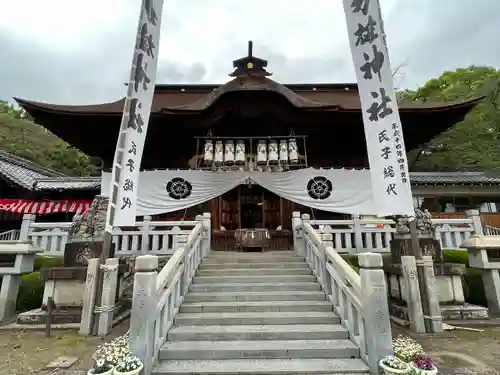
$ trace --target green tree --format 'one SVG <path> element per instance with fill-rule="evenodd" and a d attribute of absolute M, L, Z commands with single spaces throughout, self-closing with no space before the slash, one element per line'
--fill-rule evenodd
<path fill-rule="evenodd" d="M 36 124 L 27 118 L 23 111 L 12 106 L 5 102 L 0 102 L 0 149 L 10 153 L 27 159 L 39 164 L 72 176 L 87 176 L 91 171 L 88 161 L 88 157 L 77 149 L 73 148 L 51 133 L 41 126 Z"/>
<path fill-rule="evenodd" d="M 433 139 L 428 144 L 422 145 L 421 149 L 410 152 L 408 157 L 410 169 L 421 171 L 449 171 L 500 170 L 500 70 L 489 67 L 472 66 L 467 68 L 458 69 L 453 72 L 446 72 L 438 78 L 429 80 L 425 85 L 415 91 L 407 90 L 398 93 L 398 101 L 437 102 L 445 102 L 460 101 L 480 96 L 485 96 L 484 101 L 479 104 L 466 116 L 465 120 Z"/>

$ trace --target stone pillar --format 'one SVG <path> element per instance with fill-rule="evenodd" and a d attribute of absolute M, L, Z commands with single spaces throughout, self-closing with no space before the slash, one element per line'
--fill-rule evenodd
<path fill-rule="evenodd" d="M 472 219 L 472 223 L 473 233 L 474 234 L 481 236 L 484 234 L 480 214 L 478 210 L 472 209 L 474 210 L 469 210 L 465 211 L 466 218 L 471 219 Z"/>
<path fill-rule="evenodd" d="M 130 320 L 130 344 L 132 352 L 144 363 L 144 374 L 151 374 L 153 363 L 155 337 L 155 326 L 157 302 L 157 277 L 158 257 L 151 255 L 138 256 L 135 260 L 135 273 L 134 278 L 132 308 Z"/>
<path fill-rule="evenodd" d="M 425 333 L 426 331 L 423 312 L 417 268 L 415 256 L 401 256 L 402 270 L 402 274 L 405 285 L 407 298 L 406 301 L 408 307 L 410 326 L 413 331 L 419 333 Z"/>
<path fill-rule="evenodd" d="M 147 215 L 143 217 L 142 227 L 141 248 L 141 253 L 144 254 L 148 254 L 149 252 L 149 239 L 150 239 L 149 235 L 151 228 L 151 221 L 152 217 L 148 215 Z"/>
<path fill-rule="evenodd" d="M 19 241 L 27 241 L 28 239 L 31 224 L 35 221 L 35 215 L 29 214 L 24 214 L 22 220 L 20 231 Z"/>
<path fill-rule="evenodd" d="M 15 314 L 17 297 L 20 281 L 21 276 L 17 274 L 18 275 L 6 275 L 0 276 L 2 278 L 0 292 L 0 321 L 11 317 Z"/>
<path fill-rule="evenodd" d="M 184 257 L 183 261 L 184 267 L 184 271 L 181 277 L 180 288 L 180 292 L 181 296 L 185 296 L 188 290 L 190 283 L 189 266 L 189 262 L 188 251 L 186 251 Z M 186 244 L 187 244 L 188 236 L 178 236 L 177 241 L 177 249 L 185 248 Z M 203 239 L 200 244 L 200 246 L 203 246 Z"/>
<path fill-rule="evenodd" d="M 321 266 L 321 270 L 322 284 L 325 293 L 329 298 L 332 294 L 331 278 L 326 267 L 328 262 L 328 258 L 326 252 L 328 248 L 333 249 L 333 235 L 330 233 L 322 233 L 321 237 L 323 245 L 320 247 L 321 255 L 321 260 L 320 258 Z"/>
<path fill-rule="evenodd" d="M 384 272 L 382 268 L 383 262 L 381 254 L 375 253 L 363 253 L 358 256 L 360 268 L 361 294 L 361 301 L 363 305 L 366 334 L 365 338 L 368 352 L 368 364 L 372 370 L 372 373 L 378 373 L 378 362 L 386 356 L 393 355 L 392 342 L 392 337 L 389 313 L 387 291 L 387 286 Z"/>
<path fill-rule="evenodd" d="M 300 216 L 300 212 L 296 211 L 295 210 L 292 214 L 292 226 L 293 234 L 294 248 L 295 252 L 299 255 L 304 255 L 305 253 L 303 237 L 303 233 L 302 220 Z"/>
<path fill-rule="evenodd" d="M 423 267 L 424 284 L 420 287 L 425 288 L 425 295 L 427 296 L 428 316 L 424 317 L 426 321 L 426 325 L 428 333 L 438 333 L 443 331 L 442 324 L 442 316 L 439 304 L 439 300 L 436 288 L 436 280 L 434 270 L 434 264 L 432 256 L 423 256 L 421 261 L 420 259 L 417 264 L 421 263 Z"/>
<path fill-rule="evenodd" d="M 100 306 L 102 311 L 99 316 L 98 335 L 101 336 L 105 336 L 109 334 L 111 329 L 115 311 L 114 307 L 115 307 L 116 296 L 118 279 L 119 258 L 109 258 L 105 260 L 103 284 Z"/>
<path fill-rule="evenodd" d="M 96 282 L 98 275 L 100 263 L 100 258 L 92 258 L 88 260 L 87 273 L 86 277 L 85 288 L 83 298 L 83 302 L 80 326 L 79 334 L 83 335 L 90 335 L 92 332 L 94 317 L 95 302 L 97 290 L 97 284 Z"/>
<path fill-rule="evenodd" d="M 364 252 L 363 239 L 363 233 L 362 235 L 363 230 L 360 217 L 359 215 L 354 215 L 352 216 L 353 222 L 353 227 L 354 231 L 355 241 L 356 252 L 358 253 L 362 253 Z"/>
<path fill-rule="evenodd" d="M 203 238 L 204 247 L 202 253 L 202 257 L 205 257 L 209 255 L 211 251 L 211 214 L 210 212 L 206 212 L 204 213 L 203 214 L 203 227 L 204 233 L 203 231 L 204 239 Z"/>
<path fill-rule="evenodd" d="M 310 225 L 310 215 L 308 214 L 302 214 L 301 218 L 302 224 L 302 249 L 303 253 L 299 255 L 307 256 L 307 248 L 308 244 L 307 237 L 304 227 L 304 224 L 309 223 Z"/>

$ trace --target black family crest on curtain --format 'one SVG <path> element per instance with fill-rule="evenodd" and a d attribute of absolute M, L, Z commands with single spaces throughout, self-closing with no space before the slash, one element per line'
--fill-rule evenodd
<path fill-rule="evenodd" d="M 307 191 L 309 196 L 314 199 L 319 200 L 323 200 L 328 198 L 331 194 L 333 187 L 331 181 L 325 177 L 321 176 L 312 178 L 308 181 L 307 186 Z"/>
<path fill-rule="evenodd" d="M 166 184 L 166 189 L 170 197 L 177 200 L 184 199 L 190 196 L 192 191 L 192 184 L 186 180 L 182 178 L 178 177 L 174 177 Z"/>

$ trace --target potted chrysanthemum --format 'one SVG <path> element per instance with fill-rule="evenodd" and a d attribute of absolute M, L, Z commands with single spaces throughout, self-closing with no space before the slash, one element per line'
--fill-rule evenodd
<path fill-rule="evenodd" d="M 379 361 L 379 366 L 384 371 L 385 375 L 404 374 L 410 374 L 411 368 L 409 364 L 393 356 L 388 356 Z"/>
<path fill-rule="evenodd" d="M 395 356 L 404 362 L 410 363 L 416 356 L 420 354 L 424 354 L 423 347 L 417 342 L 413 339 L 407 336 L 399 335 L 393 340 L 393 351 Z"/>
<path fill-rule="evenodd" d="M 138 375 L 143 368 L 143 364 L 139 358 L 130 354 L 125 357 L 122 360 L 114 369 L 114 375 Z"/>
<path fill-rule="evenodd" d="M 100 358 L 95 361 L 95 362 L 94 366 L 87 372 L 87 375 L 112 375 L 114 368 L 114 366 L 110 363 L 105 360 L 105 358 Z"/>
<path fill-rule="evenodd" d="M 96 375 L 98 374 L 111 375 L 115 367 L 126 357 L 130 355 L 130 350 L 128 342 L 128 336 L 124 335 L 117 338 L 112 341 L 99 346 L 92 357 L 94 359 L 95 363 L 94 367 L 88 371 L 88 375 Z"/>
<path fill-rule="evenodd" d="M 437 375 L 438 371 L 437 367 L 433 363 L 431 357 L 425 354 L 417 354 L 413 359 L 411 363 L 412 368 L 416 371 L 413 371 L 418 375 Z"/>

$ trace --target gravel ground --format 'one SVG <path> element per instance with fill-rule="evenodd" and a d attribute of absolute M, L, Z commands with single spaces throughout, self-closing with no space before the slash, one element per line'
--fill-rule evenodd
<path fill-rule="evenodd" d="M 50 338 L 45 337 L 44 332 L 28 330 L 22 331 L 0 331 L 0 368 L 9 369 L 8 375 L 47 375 L 51 374 L 58 375 L 85 375 L 88 369 L 92 364 L 91 356 L 99 344 L 112 338 L 125 333 L 128 328 L 128 322 L 117 327 L 111 335 L 104 340 L 98 337 L 82 337 L 75 331 L 53 331 Z M 77 357 L 80 359 L 68 369 L 44 369 L 48 364 L 62 356 Z"/>
<path fill-rule="evenodd" d="M 8 369 L 8 375 L 86 375 L 86 371 L 92 364 L 91 355 L 99 344 L 103 342 L 102 338 L 92 337 L 80 337 L 76 331 L 54 331 L 52 337 L 46 338 L 43 332 L 31 331 L 0 331 L 0 368 Z M 500 327 L 489 327 L 482 333 L 462 331 L 456 331 L 435 335 L 424 336 L 420 335 L 414 337 L 434 359 L 443 374 L 457 374 L 500 375 Z M 68 369 L 44 369 L 48 364 L 61 356 L 73 356 L 80 359 Z M 123 322 L 106 341 L 122 334 L 128 329 L 128 322 Z M 409 332 L 398 327 L 393 327 L 394 336 L 400 333 L 409 334 Z"/>

